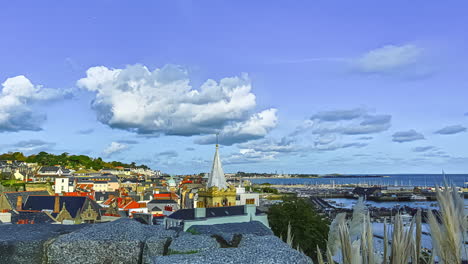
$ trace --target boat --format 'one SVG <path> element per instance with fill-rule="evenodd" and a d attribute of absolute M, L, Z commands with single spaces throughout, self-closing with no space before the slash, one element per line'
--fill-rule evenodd
<path fill-rule="evenodd" d="M 428 199 L 424 196 L 422 196 L 414 194 L 412 196 L 411 194 L 410 200 L 413 201 L 424 201 Z"/>

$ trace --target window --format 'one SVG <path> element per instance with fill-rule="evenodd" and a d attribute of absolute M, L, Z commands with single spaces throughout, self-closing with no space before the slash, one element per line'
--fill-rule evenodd
<path fill-rule="evenodd" d="M 251 199 L 246 199 L 246 204 L 255 204 L 255 199 L 253 198 Z"/>

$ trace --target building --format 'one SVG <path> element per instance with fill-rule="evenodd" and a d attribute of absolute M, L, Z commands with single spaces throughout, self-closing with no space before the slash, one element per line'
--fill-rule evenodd
<path fill-rule="evenodd" d="M 260 204 L 260 197 L 259 193 L 250 192 L 246 192 L 244 187 L 237 187 L 236 190 L 236 205 L 243 205 L 250 204 L 254 204 L 257 206 L 261 205 Z"/>
<path fill-rule="evenodd" d="M 74 191 L 74 187 L 73 182 L 70 182 L 70 178 L 66 177 L 57 177 L 56 179 L 55 177 L 55 182 L 54 189 L 56 194 L 58 194 L 66 192 L 72 192 Z"/>
<path fill-rule="evenodd" d="M 179 210 L 179 206 L 177 202 L 173 200 L 166 200 L 161 199 L 157 200 L 153 200 L 147 203 L 148 212 L 154 215 L 169 215 L 178 210 Z"/>
<path fill-rule="evenodd" d="M 164 224 L 166 228 L 170 228 L 177 227 L 181 228 L 185 231 L 194 225 L 208 225 L 232 223 L 241 223 L 254 221 L 258 221 L 262 223 L 267 227 L 269 227 L 267 215 L 257 209 L 255 205 L 249 203 L 248 205 L 240 206 L 216 207 L 206 208 L 180 209 L 164 219 Z"/>
<path fill-rule="evenodd" d="M 44 166 L 37 171 L 36 177 L 42 180 L 50 180 L 54 179 L 58 177 L 64 177 L 69 176 L 71 175 L 71 171 L 67 169 L 63 168 L 59 166 L 52 166 L 48 167 Z"/>
<path fill-rule="evenodd" d="M 46 191 L 24 191 L 20 192 L 6 192 L 2 194 L 0 194 L 0 211 L 6 211 L 19 209 L 20 211 L 23 206 L 23 202 L 31 195 L 48 195 L 50 194 Z"/>
<path fill-rule="evenodd" d="M 211 172 L 209 176 L 207 186 L 203 188 L 198 191 L 198 198 L 197 202 L 196 207 L 213 207 L 228 206 L 232 206 L 236 204 L 236 190 L 234 186 L 229 186 L 227 185 L 224 173 L 219 155 L 219 147 L 216 143 L 216 149 L 215 153 Z"/>
<path fill-rule="evenodd" d="M 54 195 L 56 196 L 40 195 L 29 195 L 24 204 L 22 209 L 17 211 L 42 212 L 47 213 L 55 222 L 66 223 L 74 223 L 78 224 L 83 223 L 93 223 L 101 220 L 100 206 L 94 201 L 88 197 L 84 196 L 62 196 Z"/>

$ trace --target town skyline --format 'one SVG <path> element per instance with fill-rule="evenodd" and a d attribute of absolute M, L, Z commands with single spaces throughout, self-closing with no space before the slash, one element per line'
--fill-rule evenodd
<path fill-rule="evenodd" d="M 466 76 L 468 54 L 464 48 L 468 41 L 464 27 L 468 21 L 463 12 L 466 3 L 449 5 L 415 2 L 410 4 L 400 1 L 385 4 L 368 2 L 357 5 L 342 3 L 340 9 L 329 3 L 309 5 L 305 2 L 289 5 L 286 11 L 280 4 L 242 3 L 232 4 L 207 1 L 196 5 L 145 2 L 129 5 L 105 1 L 58 5 L 54 9 L 45 10 L 40 3 L 4 3 L 1 8 L 6 11 L 0 18 L 0 27 L 4 40 L 0 45 L 0 153 L 19 151 L 29 155 L 43 151 L 58 154 L 65 152 L 125 162 L 136 162 L 167 173 L 178 174 L 209 171 L 215 149 L 215 134 L 219 133 L 220 156 L 226 172 L 345 173 L 438 173 L 443 169 L 447 173 L 466 173 L 468 151 L 462 142 L 468 142 L 468 80 Z"/>

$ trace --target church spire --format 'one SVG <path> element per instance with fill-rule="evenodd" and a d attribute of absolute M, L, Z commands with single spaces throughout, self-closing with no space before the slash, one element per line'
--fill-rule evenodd
<path fill-rule="evenodd" d="M 211 172 L 209 176 L 208 183 L 208 187 L 212 187 L 215 186 L 221 189 L 223 189 L 227 187 L 227 185 L 224 173 L 219 155 L 218 134 L 216 136 L 216 149 L 215 153 Z"/>

